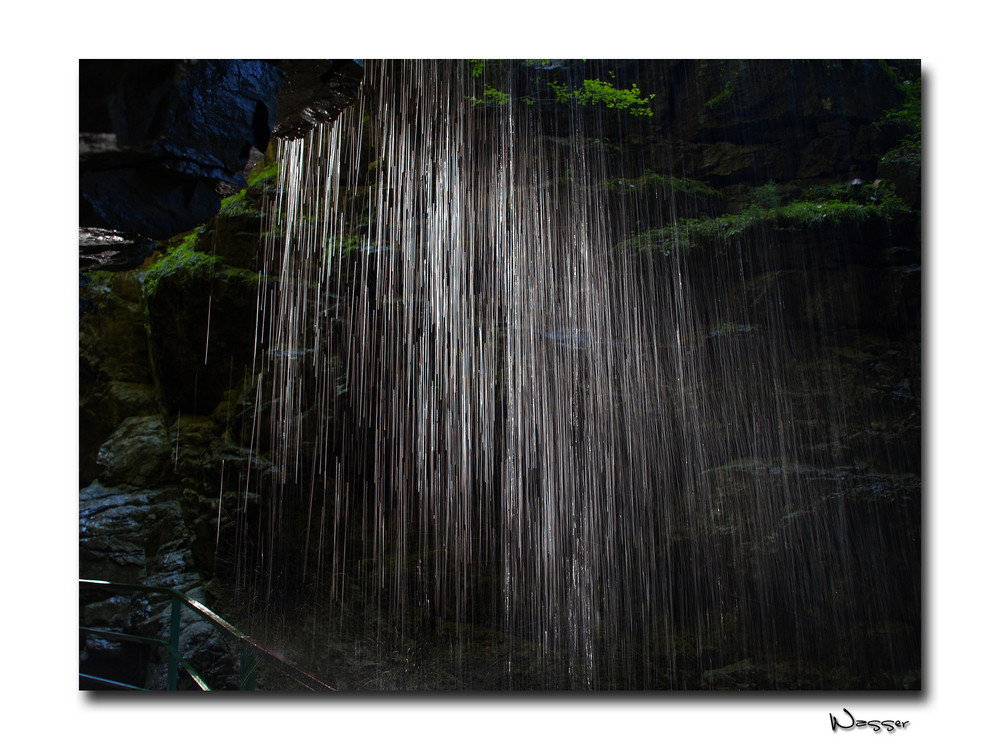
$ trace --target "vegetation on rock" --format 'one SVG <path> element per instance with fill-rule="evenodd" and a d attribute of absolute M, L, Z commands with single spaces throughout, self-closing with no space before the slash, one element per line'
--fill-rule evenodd
<path fill-rule="evenodd" d="M 585 78 L 580 86 L 574 87 L 562 80 L 551 80 L 537 75 L 533 80 L 530 92 L 518 97 L 517 101 L 530 106 L 542 101 L 566 104 L 574 101 L 586 106 L 604 106 L 609 109 L 621 110 L 630 115 L 649 117 L 653 116 L 652 101 L 654 94 L 643 95 L 637 84 L 619 88 L 613 82 L 615 75 L 612 70 L 607 74 L 611 81 L 594 78 Z M 471 60 L 473 78 L 484 78 L 482 98 L 472 97 L 473 106 L 497 107 L 509 104 L 512 99 L 511 93 L 500 87 L 502 78 L 508 76 L 510 63 L 491 60 Z M 524 60 L 519 63 L 522 67 L 537 71 L 550 71 L 562 66 L 553 65 L 551 60 Z"/>
<path fill-rule="evenodd" d="M 776 230 L 838 225 L 849 222 L 859 222 L 876 218 L 890 220 L 907 213 L 908 209 L 898 197 L 890 184 L 884 181 L 864 185 L 842 184 L 812 187 L 803 192 L 799 199 L 783 204 L 774 183 L 768 183 L 751 190 L 751 205 L 743 211 L 714 217 L 682 218 L 673 224 L 653 229 L 633 237 L 619 246 L 620 250 L 629 249 L 646 253 L 657 252 L 669 255 L 723 244 L 757 230 L 767 229 Z"/>
<path fill-rule="evenodd" d="M 204 231 L 204 227 L 200 227 L 168 244 L 163 253 L 150 259 L 141 274 L 141 278 L 144 294 L 147 298 L 153 296 L 161 279 L 165 276 L 179 272 L 191 275 L 209 275 L 214 271 L 215 265 L 219 260 L 218 256 L 207 254 L 196 249 Z"/>
<path fill-rule="evenodd" d="M 616 192 L 627 194 L 645 195 L 659 191 L 667 191 L 692 197 L 722 199 L 722 192 L 704 182 L 690 178 L 683 178 L 670 175 L 664 176 L 648 169 L 642 176 L 631 178 L 621 177 L 609 180 L 605 184 L 605 188 L 610 192 Z"/>
<path fill-rule="evenodd" d="M 220 214 L 224 216 L 260 216 L 260 201 L 253 198 L 258 198 L 261 186 L 272 183 L 276 180 L 280 166 L 276 163 L 264 161 L 252 171 L 247 181 L 247 187 L 237 193 L 222 200 Z"/>
<path fill-rule="evenodd" d="M 892 128 L 898 135 L 898 142 L 882 157 L 882 161 L 907 161 L 916 165 L 920 164 L 922 148 L 922 106 L 921 79 L 901 81 L 899 85 L 904 93 L 904 102 L 900 107 L 887 110 L 882 118 L 875 124 L 877 128 Z"/>

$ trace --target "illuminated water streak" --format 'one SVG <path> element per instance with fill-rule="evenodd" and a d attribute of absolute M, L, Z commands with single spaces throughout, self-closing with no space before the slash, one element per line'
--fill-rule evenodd
<path fill-rule="evenodd" d="M 269 377 L 260 379 L 257 429 L 276 463 L 260 480 L 269 501 L 259 572 L 272 585 L 282 533 L 303 540 L 300 568 L 328 575 L 334 602 L 356 585 L 385 658 L 438 621 L 485 626 L 496 633 L 501 654 L 528 640 L 551 688 L 644 685 L 694 653 L 705 670 L 724 639 L 738 638 L 732 653 L 766 653 L 776 641 L 794 641 L 803 654 L 816 642 L 810 610 L 838 595 L 824 579 L 848 564 L 846 530 L 807 510 L 817 475 L 798 471 L 804 439 L 794 429 L 811 411 L 832 435 L 841 430 L 844 397 L 831 370 L 828 404 L 797 400 L 790 362 L 797 355 L 777 302 L 767 313 L 766 337 L 726 287 L 745 276 L 747 257 L 721 254 L 693 269 L 685 257 L 651 257 L 630 246 L 633 228 L 665 225 L 671 218 L 669 189 L 663 188 L 659 209 L 606 187 L 620 167 L 604 147 L 603 120 L 576 104 L 564 109 L 472 106 L 475 82 L 463 64 L 424 61 L 367 65 L 363 99 L 334 125 L 278 148 L 282 170 L 266 236 L 265 273 L 277 283 L 262 286 L 258 357 Z M 822 626 L 845 636 L 856 632 L 845 611 L 829 607 L 834 617 Z M 462 672 L 464 628 L 452 634 L 454 670 Z M 308 531 L 286 529 L 291 506 Z M 348 405 L 342 422 L 332 416 L 345 388 Z M 826 464 L 833 482 L 842 457 L 831 455 Z M 787 552 L 765 552 L 784 533 Z M 395 629 L 397 643 L 383 641 L 387 622 Z"/>

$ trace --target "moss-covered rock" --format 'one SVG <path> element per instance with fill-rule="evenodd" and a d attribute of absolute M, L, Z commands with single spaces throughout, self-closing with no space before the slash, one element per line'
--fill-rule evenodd
<path fill-rule="evenodd" d="M 252 322 L 257 308 L 259 276 L 252 272 L 229 267 L 221 258 L 191 249 L 197 238 L 190 236 L 142 271 L 145 312 L 150 344 L 150 357 L 156 382 L 165 408 L 170 413 L 211 414 L 228 388 L 243 377 L 253 360 L 254 331 Z"/>

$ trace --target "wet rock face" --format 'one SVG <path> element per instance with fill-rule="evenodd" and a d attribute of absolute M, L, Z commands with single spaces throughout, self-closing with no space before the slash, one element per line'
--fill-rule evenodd
<path fill-rule="evenodd" d="M 80 68 L 81 90 L 81 225 L 108 228 L 162 240 L 208 220 L 218 212 L 223 185 L 245 186 L 242 173 L 253 149 L 265 150 L 278 110 L 277 97 L 284 76 L 277 68 L 261 61 L 82 61 Z"/>
<path fill-rule="evenodd" d="M 140 285 L 134 273 L 106 273 L 84 278 L 81 290 L 81 316 L 79 325 L 80 393 L 80 486 L 86 486 L 98 476 L 97 451 L 126 418 L 157 413 L 158 405 L 150 366 L 148 342 L 142 310 Z"/>
<path fill-rule="evenodd" d="M 81 227 L 79 236 L 80 262 L 81 271 L 96 268 L 112 271 L 130 269 L 138 266 L 156 250 L 156 243 L 151 239 L 121 232 L 93 227 Z"/>
<path fill-rule="evenodd" d="M 196 573 L 183 571 L 192 566 L 186 546 L 188 534 L 177 493 L 160 490 L 140 490 L 95 484 L 80 492 L 80 556 L 81 574 L 90 578 L 158 586 L 177 586 L 190 590 L 201 583 Z"/>
<path fill-rule="evenodd" d="M 279 100 L 279 111 L 272 135 L 277 138 L 299 138 L 309 132 L 318 123 L 334 121 L 342 110 L 354 100 L 363 72 L 362 65 L 352 60 L 295 60 L 283 59 L 266 61 L 281 69 L 286 76 Z"/>
<path fill-rule="evenodd" d="M 192 532 L 187 523 L 183 494 L 171 489 L 152 490 L 110 487 L 95 483 L 80 493 L 80 573 L 82 578 L 175 589 L 198 601 L 209 600 L 188 545 Z M 162 595 L 144 592 L 114 592 L 86 589 L 81 592 L 81 625 L 169 641 L 170 601 Z M 81 673 L 113 677 L 120 681 L 150 689 L 167 688 L 166 650 L 161 647 L 91 635 L 81 638 L 80 653 Z M 181 608 L 179 648 L 214 689 L 237 689 L 239 670 L 233 648 L 219 633 L 187 608 Z"/>
<path fill-rule="evenodd" d="M 256 269 L 261 206 L 274 180 L 252 185 L 238 201 L 239 207 L 191 236 L 182 249 L 175 243 L 157 246 L 162 251 L 138 270 L 93 270 L 81 276 L 80 357 L 80 567 L 81 577 L 177 588 L 223 614 L 225 605 L 213 592 L 228 590 L 218 582 L 232 575 L 236 548 L 233 517 L 248 499 L 230 489 L 266 472 L 266 461 L 252 448 L 253 432 L 246 414 L 256 401 L 256 374 L 252 374 L 254 321 L 260 277 Z M 135 683 L 163 689 L 167 677 L 162 653 L 105 639 L 88 638 L 81 646 L 81 662 L 95 672 L 107 671 Z M 134 595 L 82 600 L 82 623 L 120 628 L 149 637 L 166 638 L 167 601 Z M 200 654 L 195 665 L 214 687 L 233 687 L 232 677 L 239 674 L 226 644 L 200 622 L 183 615 L 181 650 Z"/>
<path fill-rule="evenodd" d="M 134 60 L 82 60 L 80 66 L 80 226 L 113 230 L 123 235 L 115 242 L 88 242 L 83 253 L 91 264 L 131 267 L 150 253 L 142 238 L 164 240 L 208 221 L 220 211 L 220 199 L 246 186 L 244 174 L 251 157 L 265 151 L 272 136 L 301 137 L 318 123 L 332 121 L 356 94 L 362 68 L 351 60 L 190 60 L 168 61 Z"/>

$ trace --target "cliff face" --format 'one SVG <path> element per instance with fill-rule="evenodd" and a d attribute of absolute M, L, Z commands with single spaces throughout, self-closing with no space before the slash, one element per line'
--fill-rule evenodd
<path fill-rule="evenodd" d="M 352 61 L 294 60 L 206 60 L 160 61 L 83 60 L 80 64 L 80 227 L 88 229 L 81 239 L 81 255 L 86 267 L 133 268 L 152 252 L 153 240 L 165 240 L 205 223 L 219 212 L 222 199 L 246 187 L 245 174 L 261 157 L 272 137 L 298 137 L 320 122 L 332 121 L 355 97 L 362 68 Z"/>
<path fill-rule="evenodd" d="M 774 383 L 748 380 L 730 400 L 767 403 L 767 389 L 782 389 L 802 461 L 792 467 L 775 455 L 718 457 L 698 486 L 712 497 L 704 519 L 679 528 L 663 552 L 680 561 L 691 547 L 718 549 L 719 578 L 766 593 L 797 559 L 787 551 L 809 545 L 808 529 L 834 529 L 811 558 L 817 572 L 841 559 L 835 546 L 886 547 L 887 580 L 871 580 L 860 569 L 804 606 L 799 625 L 822 635 L 824 619 L 857 620 L 867 627 L 866 653 L 840 664 L 837 644 L 809 640 L 814 659 L 806 669 L 737 648 L 739 620 L 769 615 L 737 608 L 716 613 L 724 630 L 704 640 L 651 646 L 659 678 L 639 687 L 913 688 L 919 685 L 921 388 L 919 64 L 684 61 L 648 67 L 616 62 L 616 76 L 655 94 L 653 116 L 628 124 L 613 116 L 607 127 L 621 150 L 621 173 L 598 188 L 641 209 L 642 224 L 621 232 L 619 250 L 641 259 L 653 273 L 676 274 L 679 262 L 696 293 L 718 300 L 699 321 L 689 347 L 705 391 L 733 389 L 726 354 L 735 343 L 769 362 L 778 336 L 795 356 L 772 368 Z M 310 509 L 289 502 L 276 511 L 267 418 L 279 395 L 272 392 L 255 316 L 274 285 L 258 258 L 263 213 L 276 198 L 276 173 L 263 155 L 272 131 L 295 135 L 346 104 L 342 93 L 355 78 L 347 67 L 317 62 L 293 72 L 287 60 L 201 64 L 186 62 L 82 65 L 82 83 L 101 95 L 81 99 L 81 225 L 122 231 L 134 253 L 88 245 L 80 293 L 80 404 L 81 576 L 179 587 L 210 605 L 238 612 L 231 597 L 236 582 L 254 582 L 241 604 L 282 608 L 319 583 L 299 567 Z M 789 491 L 813 499 L 761 528 L 756 519 L 708 517 L 732 493 Z M 339 654 L 327 655 L 348 683 L 367 668 Z M 338 422 L 347 406 L 337 400 L 302 418 Z M 891 599 L 888 604 L 833 594 L 870 587 Z M 205 130 L 193 120 L 210 124 L 220 107 L 238 126 Z M 725 435 L 731 417 L 722 402 L 708 415 Z M 834 400 L 838 415 L 836 430 L 817 421 Z M 774 632 L 775 642 L 803 647 L 802 634 Z M 273 579 L 252 568 L 264 556 L 277 562 Z M 92 645 L 83 656 L 96 661 L 108 657 L 106 645 Z M 326 87 L 319 107 L 306 82 L 317 80 Z M 163 680 L 162 671 L 141 675 L 152 686 Z M 99 602 L 87 611 L 108 619 Z"/>
<path fill-rule="evenodd" d="M 885 112 L 902 107 L 906 96 L 902 80 L 919 78 L 919 67 L 904 63 L 893 66 L 873 61 L 705 61 L 686 64 L 683 74 L 675 78 L 663 94 L 663 104 L 656 109 L 660 128 L 671 137 L 673 148 L 663 161 L 673 174 L 687 174 L 720 187 L 740 183 L 761 184 L 771 180 L 782 184 L 857 179 L 872 180 L 877 177 L 879 157 L 895 145 L 900 133 L 884 121 Z"/>

